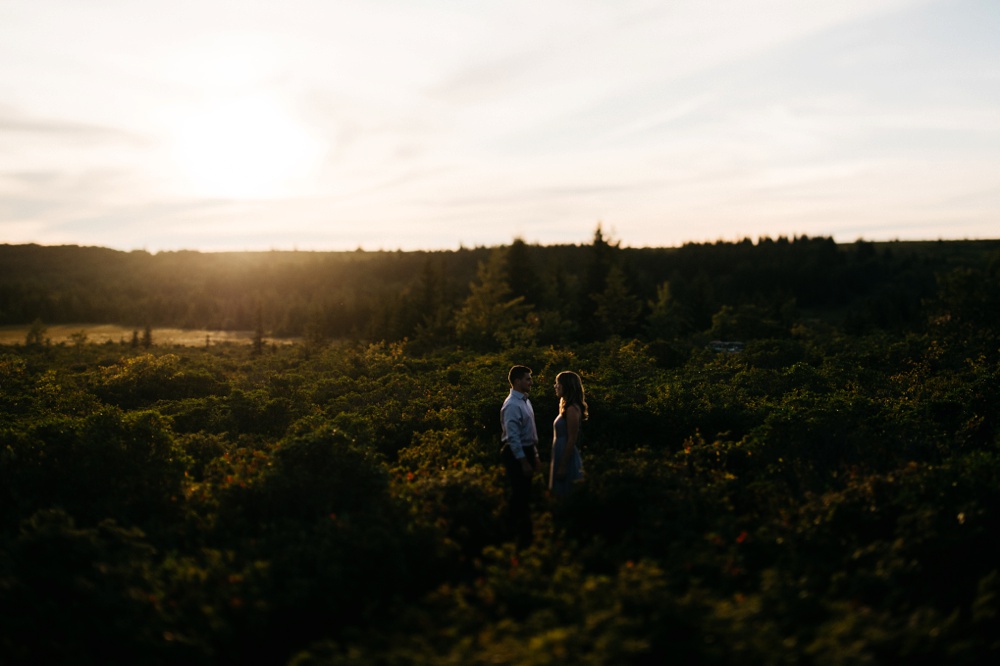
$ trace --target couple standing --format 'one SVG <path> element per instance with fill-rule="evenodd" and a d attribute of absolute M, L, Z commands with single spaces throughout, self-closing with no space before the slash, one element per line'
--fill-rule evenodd
<path fill-rule="evenodd" d="M 529 545 L 534 538 L 530 510 L 530 499 L 533 476 L 541 471 L 541 462 L 538 450 L 538 438 L 533 409 L 528 397 L 532 384 L 531 370 L 525 366 L 515 365 L 509 371 L 510 392 L 501 409 L 502 440 L 504 445 L 501 454 L 510 488 L 509 508 L 511 524 L 519 547 Z M 553 442 L 549 473 L 549 489 L 555 497 L 563 497 L 572 490 L 573 483 L 583 478 L 583 467 L 579 449 L 582 421 L 588 417 L 581 378 L 576 373 L 567 371 L 557 374 L 554 386 L 556 396 L 560 399 L 558 416 L 553 423 Z"/>

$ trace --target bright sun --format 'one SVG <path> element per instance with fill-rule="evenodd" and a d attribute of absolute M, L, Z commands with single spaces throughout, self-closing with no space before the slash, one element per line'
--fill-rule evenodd
<path fill-rule="evenodd" d="M 279 197 L 290 193 L 317 169 L 322 159 L 323 147 L 294 116 L 273 97 L 262 95 L 244 95 L 210 103 L 181 115 L 176 119 L 173 144 L 173 159 L 182 172 L 187 187 L 200 196 L 243 199 Z"/>

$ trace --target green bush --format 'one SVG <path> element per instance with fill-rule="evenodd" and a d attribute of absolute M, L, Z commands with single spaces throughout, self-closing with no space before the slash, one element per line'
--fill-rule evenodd
<path fill-rule="evenodd" d="M 849 337 L 829 323 L 789 325 L 787 336 L 748 340 L 743 353 L 713 353 L 695 335 L 675 343 L 686 353 L 665 363 L 656 344 L 618 338 L 567 347 L 530 347 L 523 341 L 488 355 L 424 345 L 414 354 L 407 343 L 329 345 L 321 349 L 279 348 L 258 357 L 237 346 L 120 358 L 112 348 L 17 347 L 0 359 L 0 607 L 9 621 L 0 630 L 5 661 L 49 660 L 88 663 L 671 663 L 988 663 L 998 651 L 1000 481 L 997 439 L 998 358 L 985 352 L 963 356 L 960 336 L 949 328 Z M 534 404 L 545 462 L 558 403 L 550 387 L 556 373 L 570 368 L 583 376 L 591 409 L 581 441 L 587 479 L 566 499 L 547 498 L 540 479 L 535 486 L 536 544 L 518 552 L 505 533 L 506 483 L 499 462 L 499 407 L 507 392 L 506 371 L 515 362 L 535 368 Z"/>

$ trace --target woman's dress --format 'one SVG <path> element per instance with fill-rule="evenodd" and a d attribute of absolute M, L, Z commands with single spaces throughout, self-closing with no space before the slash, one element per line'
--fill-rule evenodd
<path fill-rule="evenodd" d="M 549 487 L 553 494 L 558 497 L 564 496 L 572 490 L 574 482 L 581 480 L 584 475 L 582 460 L 579 449 L 580 442 L 582 438 L 582 431 L 578 436 L 576 445 L 566 466 L 566 476 L 561 479 L 556 479 L 556 470 L 567 445 L 568 435 L 567 423 L 564 415 L 560 414 L 553 423 L 553 441 L 550 465 L 550 474 Z"/>

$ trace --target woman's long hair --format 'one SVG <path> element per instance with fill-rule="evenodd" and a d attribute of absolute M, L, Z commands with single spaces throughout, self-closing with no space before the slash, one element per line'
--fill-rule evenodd
<path fill-rule="evenodd" d="M 572 405 L 576 405 L 581 411 L 582 419 L 585 420 L 588 416 L 588 406 L 585 400 L 585 395 L 580 376 L 576 373 L 571 371 L 565 371 L 559 373 L 556 377 L 556 381 L 562 389 L 562 396 L 560 400 L 559 410 L 559 414 L 563 414 L 567 406 Z"/>

